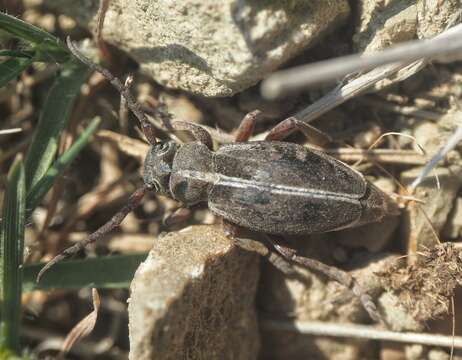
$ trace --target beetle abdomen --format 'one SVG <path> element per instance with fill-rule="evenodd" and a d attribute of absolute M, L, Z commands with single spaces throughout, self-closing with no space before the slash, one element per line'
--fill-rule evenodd
<path fill-rule="evenodd" d="M 367 191 L 367 183 L 361 175 L 342 163 L 319 152 L 309 150 L 297 144 L 278 142 L 251 142 L 225 145 L 213 155 L 213 167 L 214 185 L 209 196 L 209 209 L 228 220 L 239 225 L 253 230 L 277 234 L 288 233 L 295 234 L 324 232 L 352 226 L 361 218 L 362 206 L 360 200 Z"/>
<path fill-rule="evenodd" d="M 301 234 L 332 231 L 352 224 L 358 221 L 361 215 L 361 205 L 359 200 L 339 196 L 335 194 L 322 194 L 311 192 L 306 189 L 291 187 L 276 187 L 260 182 L 242 182 L 242 179 L 235 179 L 219 176 L 209 196 L 209 207 L 213 212 L 234 223 L 252 230 L 275 234 Z"/>

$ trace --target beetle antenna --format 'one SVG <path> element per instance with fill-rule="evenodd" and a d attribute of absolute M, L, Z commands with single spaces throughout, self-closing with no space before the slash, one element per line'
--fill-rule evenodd
<path fill-rule="evenodd" d="M 157 142 L 153 125 L 149 121 L 142 109 L 140 105 L 133 96 L 127 87 L 123 85 L 121 81 L 108 70 L 93 62 L 82 54 L 77 48 L 68 35 L 66 39 L 67 45 L 72 54 L 80 61 L 86 65 L 91 69 L 98 72 L 104 76 L 120 93 L 126 100 L 128 108 L 133 112 L 140 122 L 142 130 L 150 144 L 154 146 Z"/>
<path fill-rule="evenodd" d="M 144 185 L 133 193 L 129 198 L 126 205 L 115 214 L 111 219 L 90 235 L 84 240 L 78 242 L 74 245 L 66 249 L 51 260 L 41 269 L 37 277 L 36 282 L 38 283 L 45 272 L 57 263 L 74 255 L 83 249 L 88 245 L 99 240 L 100 239 L 115 228 L 120 225 L 124 218 L 138 206 L 146 193 L 150 189 L 148 186 Z"/>

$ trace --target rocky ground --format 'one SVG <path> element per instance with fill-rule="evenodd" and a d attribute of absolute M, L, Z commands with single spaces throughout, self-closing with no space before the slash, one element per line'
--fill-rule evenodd
<path fill-rule="evenodd" d="M 87 251 L 92 255 L 150 252 L 137 271 L 130 290 L 103 290 L 100 315 L 94 332 L 73 349 L 72 358 L 191 359 L 449 359 L 451 348 L 347 337 L 320 336 L 287 329 L 283 324 L 312 321 L 375 326 L 359 302 L 347 289 L 323 276 L 295 265 L 297 276 L 287 277 L 258 255 L 235 247 L 219 225 L 221 221 L 204 206 L 197 206 L 184 224 L 167 226 L 161 221 L 179 206 L 174 200 L 150 194 L 139 209 L 127 217 L 118 231 L 108 236 L 103 243 Z M 288 116 L 307 116 L 309 105 L 321 102 L 340 81 L 273 100 L 262 98 L 259 84 L 275 70 L 354 53 L 378 51 L 404 41 L 432 38 L 460 21 L 462 6 L 459 1 L 304 1 L 298 0 L 148 1 L 111 0 L 101 34 L 107 47 L 106 64 L 121 78 L 133 73 L 131 89 L 149 114 L 163 102 L 174 118 L 191 121 L 210 129 L 216 147 L 231 140 L 244 114 L 259 108 L 264 114 L 255 131 L 257 137 Z M 462 306 L 459 299 L 462 264 L 459 242 L 462 234 L 461 147 L 454 148 L 413 192 L 411 185 L 431 157 L 448 141 L 462 121 L 462 67 L 459 61 L 419 64 L 391 76 L 312 120 L 310 124 L 328 134 L 333 140 L 324 150 L 351 165 L 399 203 L 402 215 L 361 227 L 311 236 L 286 237 L 286 241 L 303 254 L 350 272 L 374 299 L 390 330 L 452 335 L 461 333 Z M 103 127 L 35 214 L 26 233 L 31 252 L 51 254 L 97 229 L 126 201 L 128 194 L 141 184 L 139 169 L 148 147 L 136 127 L 136 119 L 119 110 L 120 95 L 98 74 L 92 75 L 84 89 L 62 144 L 74 136 L 79 123 L 98 114 L 103 117 Z M 70 292 L 33 292 L 24 297 L 26 312 L 24 329 L 31 351 L 43 357 L 55 352 L 63 336 L 88 313 L 88 289 Z M 0 110 L 5 120 L 1 128 L 21 125 L 22 135 L 2 137 L 0 147 L 1 185 L 15 152 L 24 150 L 32 134 L 43 93 L 50 84 L 55 68 L 37 66 L 9 87 L 0 91 Z M 12 2 L 8 11 L 63 38 L 67 34 L 77 41 L 92 37 L 97 23 L 98 3 L 88 0 L 33 0 Z M 163 139 L 171 135 L 157 118 L 153 119 Z M 288 140 L 306 145 L 307 139 L 294 133 Z M 359 78 L 359 74 L 343 79 L 342 85 Z M 178 140 L 188 141 L 186 134 L 176 133 Z M 376 145 L 381 134 L 393 132 Z M 462 357 L 456 348 L 453 359 Z"/>

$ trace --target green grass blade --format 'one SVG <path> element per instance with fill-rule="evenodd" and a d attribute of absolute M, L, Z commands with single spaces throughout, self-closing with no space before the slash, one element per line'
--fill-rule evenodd
<path fill-rule="evenodd" d="M 24 237 L 25 221 L 25 198 L 26 194 L 25 181 L 25 173 L 22 159 L 17 158 L 12 167 L 8 176 L 8 181 L 3 206 L 3 218 L 1 232 L 1 245 L 2 277 L 2 295 L 2 336 L 5 347 L 14 351 L 19 352 L 19 335 L 21 308 L 22 278 L 22 272 L 20 268 L 23 260 Z"/>
<path fill-rule="evenodd" d="M 39 283 L 36 283 L 36 278 L 40 270 L 45 264 L 33 264 L 24 266 L 23 271 L 23 291 L 58 289 L 79 289 L 85 287 L 108 288 L 128 288 L 136 270 L 142 261 L 146 260 L 147 254 L 120 255 L 69 261 L 59 263 L 43 275 Z"/>
<path fill-rule="evenodd" d="M 46 173 L 54 160 L 58 147 L 61 133 L 67 124 L 75 99 L 79 94 L 81 86 L 88 77 L 89 71 L 84 65 L 69 64 L 63 67 L 60 75 L 55 81 L 47 96 L 34 137 L 28 151 L 25 163 L 27 184 L 27 189 L 33 188 Z"/>
<path fill-rule="evenodd" d="M 71 55 L 64 43 L 60 40 L 51 34 L 33 25 L 23 21 L 15 17 L 0 12 L 0 29 L 32 44 L 35 49 L 47 56 L 49 61 L 64 63 L 71 59 Z"/>
<path fill-rule="evenodd" d="M 0 63 L 0 87 L 5 86 L 8 82 L 17 77 L 20 73 L 26 69 L 31 65 L 33 60 L 29 58 L 12 58 Z"/>
<path fill-rule="evenodd" d="M 27 58 L 31 58 L 34 56 L 34 52 L 28 51 L 11 50 L 3 49 L 4 50 L 0 50 L 0 57 L 12 57 Z"/>
<path fill-rule="evenodd" d="M 75 159 L 80 152 L 88 143 L 92 134 L 96 131 L 101 121 L 101 120 L 98 116 L 92 120 L 90 124 L 80 136 L 66 152 L 56 160 L 54 164 L 50 167 L 44 176 L 34 185 L 32 189 L 28 191 L 26 202 L 26 206 L 28 215 L 38 206 L 52 186 L 57 177 L 61 175 L 69 164 Z"/>

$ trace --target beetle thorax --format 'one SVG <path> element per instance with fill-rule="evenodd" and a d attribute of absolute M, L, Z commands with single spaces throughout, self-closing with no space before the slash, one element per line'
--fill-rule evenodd
<path fill-rule="evenodd" d="M 172 167 L 172 172 L 170 180 L 170 190 L 173 197 L 187 206 L 193 205 L 206 200 L 213 184 L 203 179 L 204 176 L 210 176 L 213 172 L 213 152 L 208 149 L 204 144 L 197 142 L 183 144 L 178 150 L 175 156 Z"/>
<path fill-rule="evenodd" d="M 150 148 L 145 159 L 144 165 L 143 180 L 146 186 L 150 187 L 153 190 L 161 194 L 170 195 L 169 182 L 172 170 L 172 163 L 179 146 L 173 141 L 158 143 L 150 147 Z"/>

